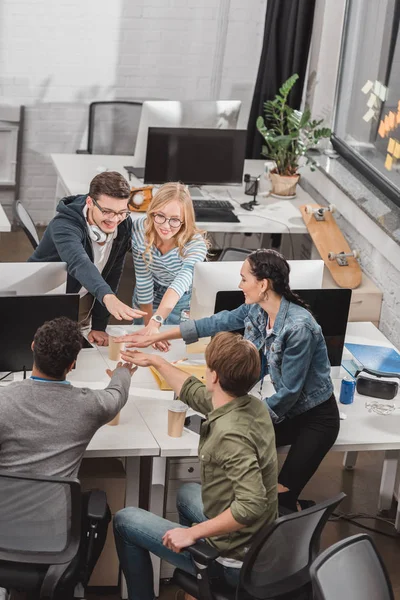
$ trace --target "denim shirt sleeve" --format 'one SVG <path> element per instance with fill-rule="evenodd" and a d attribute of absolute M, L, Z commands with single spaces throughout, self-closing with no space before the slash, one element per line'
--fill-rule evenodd
<path fill-rule="evenodd" d="M 199 338 L 212 336 L 221 331 L 235 331 L 244 327 L 244 322 L 249 310 L 249 305 L 244 304 L 232 311 L 222 311 L 209 317 L 203 318 L 195 321 L 191 320 L 182 322 L 180 326 L 182 337 L 187 344 L 197 342 Z"/>
<path fill-rule="evenodd" d="M 274 423 L 280 422 L 297 401 L 303 388 L 311 362 L 317 342 L 317 338 L 313 333 L 311 329 L 305 325 L 301 325 L 294 328 L 290 331 L 286 340 L 286 346 L 283 353 L 281 369 L 281 387 L 276 393 L 265 399 L 271 417 Z"/>

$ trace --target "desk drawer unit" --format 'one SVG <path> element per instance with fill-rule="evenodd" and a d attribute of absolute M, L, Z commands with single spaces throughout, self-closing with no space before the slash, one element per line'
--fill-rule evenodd
<path fill-rule="evenodd" d="M 197 458 L 178 458 L 168 459 L 167 463 L 166 480 L 166 497 L 164 509 L 164 517 L 170 521 L 178 523 L 179 519 L 176 504 L 176 499 L 178 491 L 182 484 L 189 482 L 196 482 L 200 483 L 200 464 Z M 175 567 L 165 561 L 161 561 L 161 566 L 160 579 L 171 579 Z"/>

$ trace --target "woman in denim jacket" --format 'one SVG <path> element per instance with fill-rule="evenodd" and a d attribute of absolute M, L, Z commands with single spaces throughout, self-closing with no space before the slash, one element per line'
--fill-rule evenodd
<path fill-rule="evenodd" d="M 298 501 L 298 496 L 336 440 L 339 429 L 339 416 L 330 375 L 330 366 L 325 341 L 320 327 L 304 303 L 289 287 L 289 265 L 282 255 L 273 250 L 257 250 L 249 255 L 242 266 L 240 287 L 245 294 L 245 304 L 232 311 L 223 311 L 207 318 L 185 321 L 178 327 L 144 340 L 140 332 L 124 339 L 139 348 L 164 340 L 182 338 L 188 343 L 196 342 L 199 338 L 215 335 L 218 331 L 232 331 L 244 328 L 244 337 L 252 342 L 261 353 L 262 361 L 261 379 L 268 373 L 276 392 L 264 400 L 274 422 L 277 446 L 291 446 L 285 462 L 280 472 L 278 488 L 280 506 L 292 510 L 310 505 L 308 501 Z"/>

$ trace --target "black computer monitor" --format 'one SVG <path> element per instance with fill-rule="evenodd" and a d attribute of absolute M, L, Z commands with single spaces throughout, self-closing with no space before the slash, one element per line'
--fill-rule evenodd
<path fill-rule="evenodd" d="M 0 297 L 0 312 L 2 319 L 0 330 L 0 371 L 7 372 L 13 372 L 31 370 L 33 365 L 33 357 L 31 347 L 35 332 L 45 322 L 58 317 L 65 316 L 77 322 L 79 311 L 79 294 L 65 294 L 63 295 L 23 296 Z"/>
<path fill-rule="evenodd" d="M 145 183 L 161 184 L 170 181 L 181 181 L 186 184 L 207 185 L 225 185 L 242 183 L 246 144 L 247 131 L 231 129 L 165 128 L 157 128 L 149 127 L 144 179 Z"/>
<path fill-rule="evenodd" d="M 311 290 L 297 290 L 295 291 L 310 308 L 314 317 L 321 327 L 326 343 L 330 362 L 332 367 L 339 367 L 341 363 L 351 298 L 351 290 L 347 289 L 315 289 Z M 244 303 L 244 296 L 242 291 L 232 291 L 218 292 L 216 296 L 215 309 L 215 313 L 225 310 L 233 310 Z"/>

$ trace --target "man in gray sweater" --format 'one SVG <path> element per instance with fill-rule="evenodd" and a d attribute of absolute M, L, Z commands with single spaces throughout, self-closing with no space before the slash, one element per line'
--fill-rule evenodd
<path fill-rule="evenodd" d="M 23 381 L 15 382 L 0 388 L 0 470 L 47 476 L 76 477 L 86 448 L 97 430 L 115 417 L 128 400 L 131 377 L 135 370 L 131 365 L 119 363 L 114 371 L 106 371 L 112 380 L 104 390 L 93 390 L 86 388 L 75 388 L 66 380 L 66 376 L 73 368 L 83 343 L 79 325 L 64 317 L 47 322 L 37 330 L 32 345 L 34 363 L 31 377 Z M 105 520 L 99 524 L 88 575 L 93 569 L 105 543 L 110 516 L 109 511 Z M 83 494 L 81 546 L 85 546 L 88 525 L 85 509 L 88 497 Z M 84 559 L 86 555 L 86 548 L 82 547 L 79 558 Z"/>
<path fill-rule="evenodd" d="M 135 370 L 129 365 L 120 363 L 114 371 L 107 371 L 112 380 L 104 390 L 93 390 L 86 388 L 75 388 L 66 379 L 67 374 L 73 369 L 83 341 L 79 325 L 64 317 L 47 322 L 37 330 L 32 346 L 34 361 L 31 378 L 0 387 L 0 469 L 49 476 L 76 477 L 86 448 L 96 431 L 115 417 L 128 400 L 131 376 Z"/>

